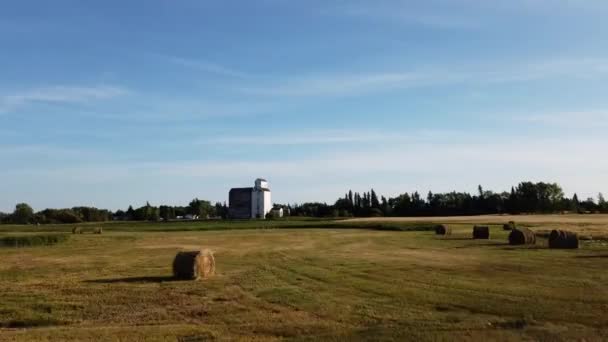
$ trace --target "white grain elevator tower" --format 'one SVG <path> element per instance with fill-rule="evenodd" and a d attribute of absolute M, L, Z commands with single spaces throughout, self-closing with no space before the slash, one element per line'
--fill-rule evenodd
<path fill-rule="evenodd" d="M 264 219 L 268 213 L 272 210 L 272 206 L 271 193 L 268 182 L 267 180 L 261 178 L 255 179 L 255 185 L 252 192 L 252 208 L 251 212 L 252 214 L 252 218 L 260 218 Z"/>

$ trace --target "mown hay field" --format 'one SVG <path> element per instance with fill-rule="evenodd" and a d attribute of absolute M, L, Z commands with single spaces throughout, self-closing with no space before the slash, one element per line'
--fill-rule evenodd
<path fill-rule="evenodd" d="M 608 333 L 608 241 L 584 240 L 579 250 L 549 250 L 545 239 L 539 238 L 536 246 L 510 246 L 500 221 L 490 225 L 490 240 L 471 240 L 472 224 L 448 223 L 453 233 L 449 236 L 437 236 L 434 231 L 393 231 L 358 229 L 253 229 L 198 231 L 136 231 L 104 230 L 104 235 L 78 234 L 57 245 L 20 248 L 0 248 L 0 341 L 19 341 L 176 341 L 180 338 L 230 340 L 428 340 L 607 340 Z M 172 261 L 178 251 L 208 248 L 214 252 L 216 263 L 215 276 L 201 281 L 177 281 L 172 278 Z"/>

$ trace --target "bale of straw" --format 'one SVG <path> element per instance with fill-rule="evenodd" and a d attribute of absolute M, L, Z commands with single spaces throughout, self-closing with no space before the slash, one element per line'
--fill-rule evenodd
<path fill-rule="evenodd" d="M 451 235 L 452 231 L 451 228 L 445 225 L 438 225 L 435 227 L 435 231 L 436 235 Z"/>
<path fill-rule="evenodd" d="M 558 249 L 575 249 L 579 248 L 579 239 L 577 234 L 573 232 L 561 230 L 553 230 L 549 235 L 549 248 Z"/>
<path fill-rule="evenodd" d="M 72 234 L 82 234 L 82 229 L 79 227 L 74 227 L 72 230 Z"/>
<path fill-rule="evenodd" d="M 536 244 L 536 238 L 535 233 L 531 230 L 527 228 L 514 228 L 509 235 L 508 239 L 510 245 L 515 245 Z"/>
<path fill-rule="evenodd" d="M 489 239 L 490 234 L 489 231 L 489 227 L 487 226 L 474 226 L 473 231 L 473 238 L 476 239 Z"/>
<path fill-rule="evenodd" d="M 103 231 L 102 227 L 96 227 L 95 229 L 94 227 L 93 233 L 96 234 L 102 234 L 103 232 Z"/>
<path fill-rule="evenodd" d="M 175 278 L 186 280 L 196 280 L 213 276 L 215 272 L 215 260 L 212 252 L 208 250 L 201 250 L 199 251 L 188 251 L 178 252 L 173 262 L 173 273 Z"/>

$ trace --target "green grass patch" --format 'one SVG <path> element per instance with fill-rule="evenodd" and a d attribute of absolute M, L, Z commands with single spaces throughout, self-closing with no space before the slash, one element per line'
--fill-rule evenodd
<path fill-rule="evenodd" d="M 0 247 L 10 247 L 17 248 L 24 247 L 45 246 L 54 245 L 68 240 L 69 235 L 63 234 L 33 234 L 31 235 L 12 236 L 12 235 L 0 237 Z"/>
<path fill-rule="evenodd" d="M 93 228 L 100 227 L 105 231 L 126 232 L 159 232 L 182 231 L 210 231 L 233 230 L 260 229 L 360 229 L 388 231 L 430 231 L 434 230 L 435 223 L 423 222 L 355 222 L 338 219 L 315 219 L 294 217 L 294 218 L 271 220 L 222 220 L 188 221 L 152 222 L 136 222 L 130 221 L 80 224 L 76 225 L 70 224 L 34 226 L 0 225 L 0 232 L 67 232 L 71 232 L 74 227 L 78 226 L 86 233 L 91 232 Z"/>

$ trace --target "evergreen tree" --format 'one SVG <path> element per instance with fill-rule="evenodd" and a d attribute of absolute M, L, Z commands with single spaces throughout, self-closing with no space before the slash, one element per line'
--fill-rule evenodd
<path fill-rule="evenodd" d="M 377 195 L 373 189 L 371 189 L 371 193 L 370 198 L 371 203 L 370 203 L 372 208 L 380 208 L 380 202 L 378 199 Z"/>
<path fill-rule="evenodd" d="M 126 218 L 127 220 L 131 220 L 135 219 L 135 212 L 132 206 L 130 204 L 126 212 Z"/>
<path fill-rule="evenodd" d="M 571 211 L 576 212 L 578 212 L 580 207 L 580 203 L 577 194 L 575 193 L 571 201 L 571 208 L 570 206 Z"/>
<path fill-rule="evenodd" d="M 608 201 L 607 203 L 602 193 L 599 193 L 598 196 L 598 207 L 601 212 L 604 213 L 608 212 Z"/>
<path fill-rule="evenodd" d="M 511 213 L 518 213 L 518 209 L 516 203 L 516 195 L 514 187 L 511 187 L 511 191 L 509 195 L 508 200 L 507 211 Z"/>

